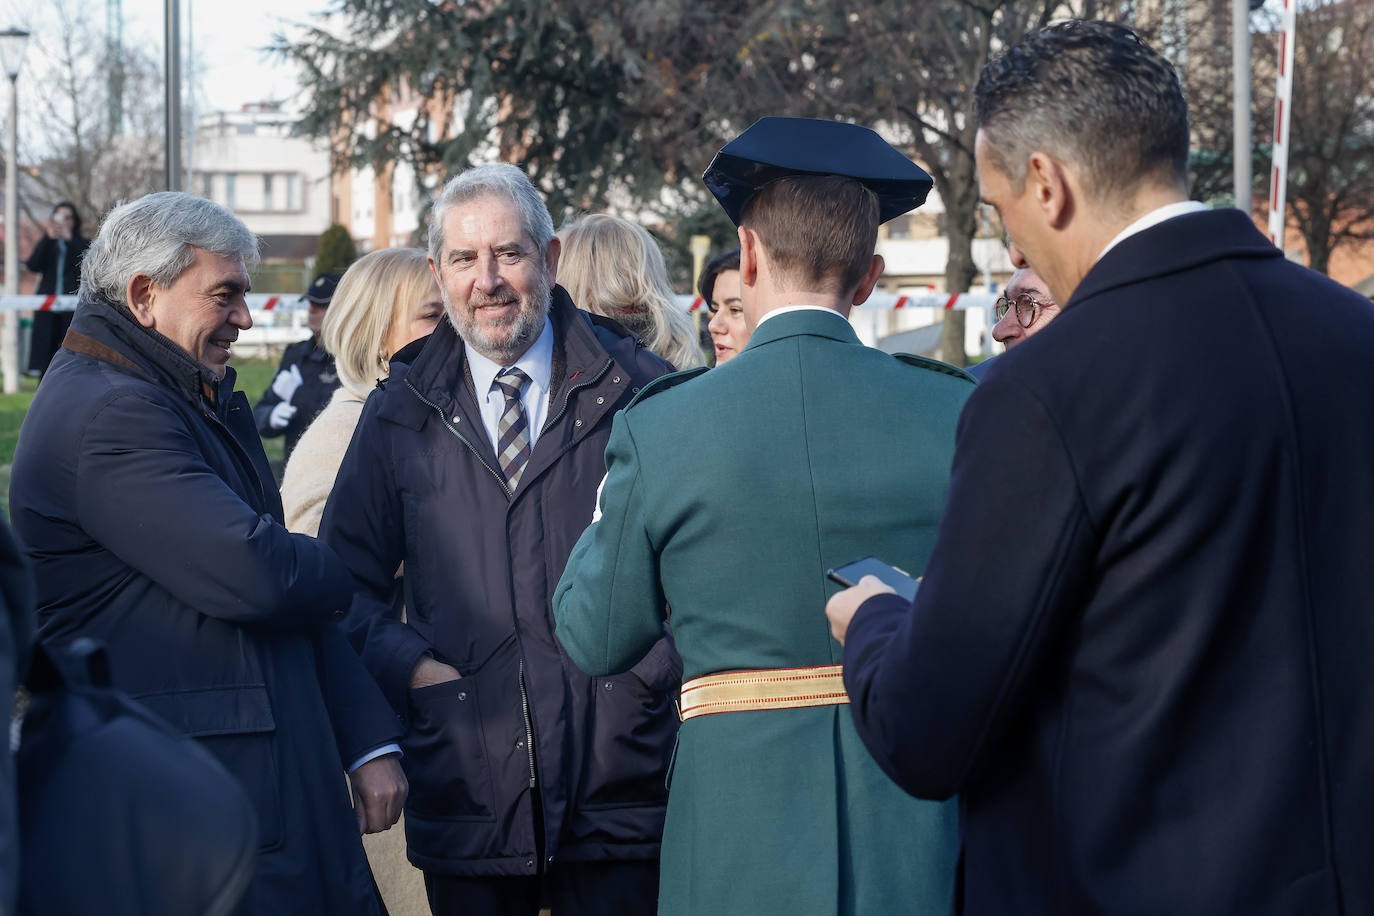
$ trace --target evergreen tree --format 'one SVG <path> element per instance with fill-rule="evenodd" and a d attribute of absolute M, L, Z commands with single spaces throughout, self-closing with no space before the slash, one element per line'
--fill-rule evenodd
<path fill-rule="evenodd" d="M 315 267 L 316 274 L 331 273 L 342 275 L 357 257 L 356 247 L 346 228 L 336 223 L 330 225 L 320 237 Z"/>

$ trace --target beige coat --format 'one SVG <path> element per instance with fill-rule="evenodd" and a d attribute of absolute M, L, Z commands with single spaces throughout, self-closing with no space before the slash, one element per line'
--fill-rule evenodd
<path fill-rule="evenodd" d="M 340 466 L 360 417 L 364 401 L 344 388 L 336 390 L 330 402 L 301 437 L 286 467 L 281 490 L 286 524 L 291 531 L 317 535 L 322 515 Z M 429 916 L 430 912 L 423 883 L 422 873 L 407 861 L 403 821 L 386 832 L 363 837 L 368 860 L 390 916 Z"/>

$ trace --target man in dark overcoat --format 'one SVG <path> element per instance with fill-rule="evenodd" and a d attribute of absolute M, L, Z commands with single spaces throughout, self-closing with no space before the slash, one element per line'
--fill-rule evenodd
<path fill-rule="evenodd" d="M 667 794 L 665 779 L 678 725 L 672 697 L 680 681 L 681 661 L 665 639 L 630 674 L 595 679 L 578 670 L 554 641 L 551 598 L 573 544 L 591 519 L 613 417 L 642 387 L 671 368 L 620 325 L 578 309 L 555 280 L 560 248 L 543 198 L 517 166 L 495 163 L 463 172 L 447 182 L 430 216 L 429 256 L 448 314 L 417 352 L 394 361 L 388 381 L 368 399 L 321 521 L 320 536 L 347 561 L 359 590 L 344 626 L 407 726 L 404 762 L 412 790 L 404 815 L 409 859 L 422 869 L 435 916 L 535 915 L 544 903 L 558 916 L 630 916 L 652 912 L 657 894 L 659 849 Z M 403 602 L 394 601 L 403 562 Z"/>
<path fill-rule="evenodd" d="M 234 390 L 229 348 L 251 322 L 245 299 L 258 241 L 233 214 L 211 202 L 178 192 L 147 195 L 110 212 L 88 255 L 77 316 L 25 419 L 13 468 L 9 501 L 15 530 L 34 569 L 40 639 L 59 647 L 85 636 L 107 646 L 115 685 L 182 732 L 200 740 L 240 782 L 257 809 L 260 845 L 250 907 L 253 913 L 381 913 L 358 833 L 394 824 L 407 791 L 396 757 L 397 722 L 375 684 L 332 621 L 350 604 L 351 579 L 339 557 L 315 539 L 289 532 L 245 395 Z M 344 770 L 350 771 L 357 810 L 351 812 Z"/>
<path fill-rule="evenodd" d="M 846 642 L 845 673 L 859 732 L 884 768 L 914 795 L 962 799 L 961 911 L 968 914 L 1361 913 L 1374 911 L 1374 682 L 1367 673 L 1373 653 L 1374 415 L 1374 308 L 1366 299 L 1288 260 L 1257 231 L 1248 212 L 1207 209 L 1186 199 L 1189 120 L 1173 67 L 1123 26 L 1073 20 L 1031 34 L 984 69 L 977 88 L 977 161 L 981 193 L 1063 309 L 1053 323 L 995 361 L 962 415 L 949 498 L 923 584 L 912 604 L 868 580 L 832 599 L 827 612 Z"/>

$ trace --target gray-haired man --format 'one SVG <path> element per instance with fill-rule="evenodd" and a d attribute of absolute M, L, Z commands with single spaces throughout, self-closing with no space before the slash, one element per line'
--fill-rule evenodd
<path fill-rule="evenodd" d="M 572 546 L 591 519 L 612 417 L 645 384 L 670 368 L 619 325 L 578 310 L 555 280 L 560 249 L 547 208 L 525 175 L 514 166 L 490 164 L 452 178 L 432 211 L 429 257 L 449 314 L 418 352 L 398 353 L 388 381 L 368 401 L 324 515 L 320 536 L 340 553 L 357 579 L 359 592 L 345 628 L 406 724 L 404 764 L 413 790 L 405 818 L 410 859 L 422 868 L 435 914 L 530 914 L 545 900 L 557 915 L 652 913 L 657 897 L 657 861 L 666 801 L 665 774 L 678 723 L 671 697 L 680 680 L 680 660 L 665 641 L 631 675 L 591 679 L 576 668 L 554 641 L 550 601 Z M 392 611 L 396 571 L 403 561 L 405 621 Z"/>
<path fill-rule="evenodd" d="M 258 240 L 232 213 L 204 199 L 167 191 L 113 209 L 87 255 L 77 316 L 24 421 L 11 482 L 12 523 L 34 569 L 40 639 L 59 645 L 89 636 L 107 645 L 116 684 L 181 731 L 198 739 L 238 778 L 257 809 L 260 852 L 249 902 L 250 912 L 381 913 L 358 833 L 386 829 L 397 819 L 407 789 L 394 752 L 398 728 L 377 687 L 331 621 L 350 601 L 349 573 L 336 555 L 314 539 L 284 528 L 281 504 L 245 399 L 227 365 L 233 341 L 252 324 L 245 301 Z M 351 812 L 343 769 L 351 770 L 357 813 Z M 129 888 L 129 894 L 157 894 L 158 888 Z"/>

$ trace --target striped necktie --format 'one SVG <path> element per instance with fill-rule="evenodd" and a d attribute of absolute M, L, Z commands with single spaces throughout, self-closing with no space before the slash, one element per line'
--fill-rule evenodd
<path fill-rule="evenodd" d="M 496 450 L 498 461 L 512 491 L 518 486 L 519 479 L 529 460 L 531 448 L 527 413 L 520 397 L 530 381 L 529 377 L 517 367 L 502 368 L 492 384 L 501 390 L 505 398 L 504 410 L 498 421 Z"/>

